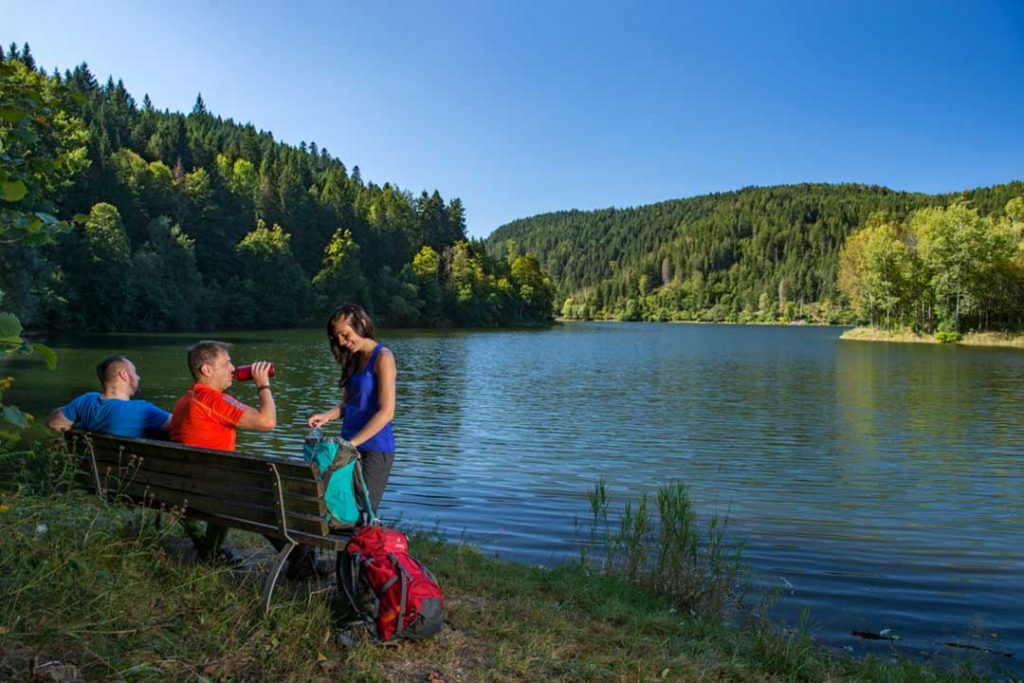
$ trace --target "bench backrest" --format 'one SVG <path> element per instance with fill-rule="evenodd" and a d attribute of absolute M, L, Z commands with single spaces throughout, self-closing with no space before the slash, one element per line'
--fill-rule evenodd
<path fill-rule="evenodd" d="M 131 439 L 71 430 L 66 437 L 68 446 L 79 458 L 79 470 L 86 483 L 100 494 L 155 508 L 184 507 L 185 513 L 224 525 L 271 536 L 290 537 L 296 542 L 338 549 L 348 541 L 347 533 L 334 534 L 327 522 L 323 484 L 318 480 L 314 467 L 301 460 L 197 448 L 174 443 L 142 439 Z"/>

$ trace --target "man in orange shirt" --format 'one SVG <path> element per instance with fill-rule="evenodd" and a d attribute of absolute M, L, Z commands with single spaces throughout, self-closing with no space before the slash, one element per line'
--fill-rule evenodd
<path fill-rule="evenodd" d="M 231 361 L 228 344 L 216 341 L 199 341 L 188 349 L 188 364 L 195 383 L 176 403 L 170 422 L 170 436 L 172 441 L 199 447 L 228 451 L 235 451 L 237 428 L 268 432 L 276 427 L 276 408 L 270 386 L 269 372 L 271 364 L 265 361 L 255 362 L 252 367 L 252 374 L 257 389 L 259 404 L 256 408 L 244 404 L 224 392 L 233 384 L 234 367 Z M 201 533 L 200 521 L 185 516 L 182 521 L 186 531 L 195 544 L 200 559 L 204 561 L 224 561 L 230 564 L 240 563 L 234 554 L 221 547 L 228 530 L 220 525 L 207 524 L 205 534 Z"/>

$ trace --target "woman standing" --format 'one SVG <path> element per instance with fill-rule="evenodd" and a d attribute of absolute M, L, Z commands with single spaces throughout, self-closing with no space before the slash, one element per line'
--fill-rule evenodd
<path fill-rule="evenodd" d="M 375 340 L 373 323 L 360 305 L 348 304 L 335 309 L 328 322 L 326 329 L 331 351 L 341 369 L 342 403 L 329 410 L 312 416 L 307 420 L 310 427 L 318 427 L 338 418 L 343 418 L 341 435 L 355 446 L 361 454 L 363 473 L 375 513 L 380 504 L 393 462 L 395 447 L 392 427 L 395 405 L 396 364 L 392 352 Z"/>

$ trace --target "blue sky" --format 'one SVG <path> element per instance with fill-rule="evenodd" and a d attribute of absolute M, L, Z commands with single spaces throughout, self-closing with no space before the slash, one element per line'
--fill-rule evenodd
<path fill-rule="evenodd" d="M 200 91 L 211 112 L 255 125 L 290 143 L 313 140 L 376 183 L 391 181 L 412 192 L 437 188 L 445 198 L 462 197 L 471 235 L 483 236 L 509 220 L 554 210 L 630 206 L 747 186 L 800 182 L 859 182 L 927 192 L 945 192 L 1024 178 L 1024 2 L 1017 0 L 961 2 L 788 1 L 601 3 L 570 2 L 300 3 L 184 2 L 168 3 L 61 3 L 5 1 L 0 41 L 29 42 L 39 64 L 64 69 L 86 60 L 99 79 L 121 78 L 138 101 L 147 92 L 158 108 L 189 111 Z"/>

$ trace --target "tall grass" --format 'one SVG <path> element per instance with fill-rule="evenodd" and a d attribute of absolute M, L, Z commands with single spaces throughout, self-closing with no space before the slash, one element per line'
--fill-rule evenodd
<path fill-rule="evenodd" d="M 727 517 L 712 516 L 702 525 L 684 484 L 676 482 L 660 487 L 654 499 L 654 511 L 646 493 L 635 503 L 626 501 L 618 515 L 614 512 L 605 480 L 600 479 L 588 493 L 591 511 L 589 548 L 581 549 L 581 559 L 585 564 L 598 565 L 607 573 L 622 574 L 632 581 L 649 586 L 672 597 L 677 606 L 701 617 L 721 616 L 731 601 L 739 596 L 743 567 L 740 545 L 730 546 L 726 539 Z"/>
<path fill-rule="evenodd" d="M 73 461 L 65 451 L 40 448 L 35 452 L 0 452 L 0 471 L 21 473 L 21 478 L 0 489 L 0 680 L 34 680 L 45 663 L 71 666 L 86 680 L 260 680 L 311 679 L 317 670 L 318 653 L 326 652 L 334 616 L 329 603 L 301 586 L 281 586 L 281 599 L 269 620 L 259 611 L 260 573 L 240 577 L 225 569 L 198 564 L 175 556 L 174 547 L 185 542 L 174 522 L 181 510 L 152 511 L 104 500 L 75 486 Z"/>

